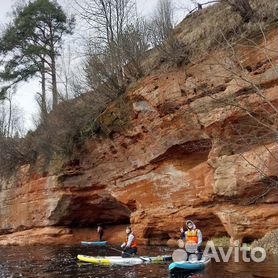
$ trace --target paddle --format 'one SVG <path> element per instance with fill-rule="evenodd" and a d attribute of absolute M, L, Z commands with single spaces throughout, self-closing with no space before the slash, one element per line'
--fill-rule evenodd
<path fill-rule="evenodd" d="M 129 254 L 123 251 L 108 245 L 106 247 L 110 249 L 121 253 L 121 254 L 126 253 L 124 254 Z M 144 262 L 149 262 L 149 260 L 145 258 L 141 257 L 137 257 L 140 259 Z"/>
<path fill-rule="evenodd" d="M 119 249 L 118 249 L 108 245 L 104 246 L 112 250 L 122 253 L 124 251 Z"/>

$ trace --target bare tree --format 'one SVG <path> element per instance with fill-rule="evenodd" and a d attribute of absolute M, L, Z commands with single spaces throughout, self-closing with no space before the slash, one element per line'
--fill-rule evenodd
<path fill-rule="evenodd" d="M 224 2 L 231 6 L 234 11 L 239 13 L 242 18 L 244 22 L 249 22 L 251 19 L 253 15 L 253 11 L 249 2 L 249 0 L 222 0 L 222 2 Z"/>
<path fill-rule="evenodd" d="M 22 119 L 22 114 L 20 110 L 13 104 L 13 98 L 14 91 L 9 91 L 5 99 L 1 100 L 0 105 L 0 176 L 9 175 L 20 165 L 21 165 L 27 161 L 29 157 L 26 156 L 25 149 L 22 137 L 24 135 L 24 131 Z"/>
<path fill-rule="evenodd" d="M 4 99 L 1 100 L 0 105 L 0 136 L 10 138 L 8 137 L 12 137 L 16 134 L 20 134 L 23 135 L 23 122 L 21 121 L 22 115 L 17 106 L 13 104 L 13 97 L 16 91 L 15 87 L 9 89 Z"/>
<path fill-rule="evenodd" d="M 172 1 L 168 0 L 159 0 L 158 4 L 154 13 L 154 15 L 149 24 L 149 28 L 150 40 L 151 42 L 154 47 L 160 46 L 164 41 L 170 37 L 171 37 L 173 30 L 174 26 L 173 15 L 173 8 Z"/>
<path fill-rule="evenodd" d="M 174 28 L 175 26 L 173 17 L 173 13 L 174 9 L 173 6 L 172 1 L 168 0 L 160 0 L 155 10 L 154 15 L 148 24 L 149 36 L 149 40 L 152 47 L 156 48 L 159 52 L 160 59 L 160 63 L 165 62 L 171 62 L 169 63 L 176 66 L 180 66 L 186 58 L 188 54 L 188 50 L 185 44 L 176 36 Z"/>
<path fill-rule="evenodd" d="M 88 84 L 83 66 L 80 66 L 80 65 L 76 67 L 76 71 L 72 72 L 70 80 L 70 91 L 72 92 L 72 96 L 75 98 L 80 96 L 85 93 L 89 92 L 91 89 Z"/>
<path fill-rule="evenodd" d="M 124 67 L 123 72 L 125 80 L 133 79 L 137 79 L 143 77 L 144 73 L 142 65 L 142 61 L 149 47 L 147 25 L 146 21 L 142 18 L 138 18 L 136 22 L 128 26 L 123 34 L 122 34 L 120 43 L 122 51 L 122 54 L 124 58 Z"/>
<path fill-rule="evenodd" d="M 93 30 L 94 32 L 93 38 L 99 41 L 99 42 L 105 49 L 107 45 L 110 46 L 114 44 L 117 44 L 120 37 L 123 33 L 127 25 L 134 21 L 134 17 L 136 16 L 135 1 L 133 0 L 85 0 L 84 3 L 80 3 L 80 1 L 75 1 L 79 8 L 81 16 Z"/>
<path fill-rule="evenodd" d="M 69 100 L 70 98 L 70 81 L 72 74 L 71 70 L 72 68 L 72 62 L 74 59 L 73 53 L 71 49 L 71 45 L 69 44 L 68 44 L 66 49 L 62 49 L 61 54 L 60 60 L 58 66 L 57 76 L 58 78 L 58 82 L 61 87 L 59 97 L 65 100 Z"/>
<path fill-rule="evenodd" d="M 82 4 L 77 3 L 80 9 L 81 16 L 93 30 L 93 36 L 90 40 L 90 45 L 87 66 L 86 64 L 87 74 L 91 87 L 95 90 L 102 90 L 99 88 L 103 87 L 104 91 L 107 90 L 108 94 L 113 98 L 121 93 L 125 90 L 123 76 L 123 69 L 124 63 L 121 51 L 120 44 L 121 37 L 128 25 L 134 20 L 135 4 L 134 0 L 118 0 L 114 1 L 110 0 L 106 1 L 102 0 L 93 0 L 91 1 L 86 1 Z"/>
<path fill-rule="evenodd" d="M 85 1 L 83 4 L 77 3 L 79 7 L 81 16 L 89 25 L 93 32 L 88 44 L 88 58 L 86 62 L 85 69 L 88 82 L 92 90 L 113 99 L 125 92 L 127 86 L 131 79 L 139 77 L 143 75 L 140 62 L 141 58 L 148 47 L 144 27 L 144 23 L 137 18 L 135 0 L 118 0 L 114 1 L 110 0 L 106 1 L 102 0 L 93 0 L 91 1 Z"/>

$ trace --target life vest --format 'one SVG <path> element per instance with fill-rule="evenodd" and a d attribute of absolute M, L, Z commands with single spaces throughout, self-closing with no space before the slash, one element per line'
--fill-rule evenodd
<path fill-rule="evenodd" d="M 186 243 L 190 243 L 188 244 L 193 243 L 198 244 L 198 229 L 196 229 L 192 231 L 190 230 L 187 231 Z"/>
<path fill-rule="evenodd" d="M 132 233 L 134 237 L 133 241 L 132 242 L 130 247 L 133 248 L 137 248 L 138 246 L 135 235 Z M 126 238 L 125 244 L 127 245 L 128 241 L 129 234 Z"/>

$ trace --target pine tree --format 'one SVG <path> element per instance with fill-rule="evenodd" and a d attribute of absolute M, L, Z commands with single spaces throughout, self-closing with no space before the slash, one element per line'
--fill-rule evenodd
<path fill-rule="evenodd" d="M 2 81 L 8 82 L 8 85 L 2 87 L 2 95 L 10 87 L 22 81 L 26 81 L 39 73 L 41 77 L 42 91 L 40 98 L 42 102 L 41 108 L 43 113 L 46 113 L 45 81 L 48 73 L 51 77 L 52 93 L 53 103 L 53 109 L 58 103 L 58 95 L 56 73 L 56 61 L 62 42 L 62 38 L 64 34 L 71 34 L 74 26 L 74 17 L 68 19 L 61 7 L 56 1 L 44 0 L 37 0 L 17 8 L 14 12 L 14 18 L 12 22 L 6 29 L 3 35 L 0 39 L 0 54 L 3 60 L 4 69 L 0 74 Z"/>

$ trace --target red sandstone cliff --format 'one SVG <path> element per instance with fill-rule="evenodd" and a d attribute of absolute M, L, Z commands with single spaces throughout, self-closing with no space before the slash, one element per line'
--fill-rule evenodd
<path fill-rule="evenodd" d="M 213 52 L 186 67 L 154 73 L 143 79 L 130 89 L 123 103 L 116 102 L 105 111 L 100 118 L 100 122 L 109 137 L 89 140 L 79 155 L 79 161 L 61 170 L 59 174 L 30 174 L 29 166 L 24 166 L 15 178 L 8 181 L 0 181 L 0 244 L 26 244 L 45 243 L 58 244 L 77 243 L 81 240 L 97 239 L 91 230 L 83 227 L 93 226 L 97 223 L 108 223 L 112 226 L 109 240 L 119 242 L 123 237 L 121 225 L 131 222 L 138 237 L 142 243 L 159 244 L 177 236 L 179 227 L 184 223 L 185 219 L 192 219 L 203 231 L 205 238 L 227 235 L 234 240 L 247 240 L 260 238 L 268 231 L 276 228 L 278 222 L 277 189 L 265 190 L 268 185 L 265 181 L 267 177 L 277 177 L 277 144 L 274 137 L 258 136 L 267 133 L 265 127 L 259 125 L 255 127 L 250 119 L 249 109 L 258 113 L 262 111 L 262 96 L 257 96 L 256 85 L 263 89 L 263 97 L 266 102 L 277 108 L 277 56 L 276 49 L 277 35 L 274 31 L 267 34 L 267 41 L 260 40 L 257 47 L 247 46 L 237 47 L 237 56 L 241 64 L 236 64 L 227 51 Z M 253 141 L 249 138 L 259 138 Z M 218 101 L 222 99 L 230 101 Z"/>

